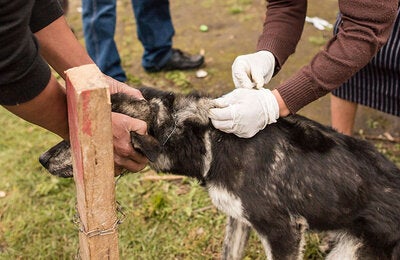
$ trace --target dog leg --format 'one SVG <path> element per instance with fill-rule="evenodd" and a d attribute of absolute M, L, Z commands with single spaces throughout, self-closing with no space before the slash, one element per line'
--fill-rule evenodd
<path fill-rule="evenodd" d="M 392 260 L 399 259 L 400 259 L 400 241 L 397 241 L 397 242 L 393 250 L 392 249 L 392 254 L 391 258 Z"/>
<path fill-rule="evenodd" d="M 252 222 L 253 227 L 257 231 L 265 250 L 266 255 L 268 260 L 303 260 L 305 242 L 304 238 L 304 234 L 308 227 L 308 224 L 304 218 L 293 216 L 276 214 L 276 218 L 270 222 L 263 221 L 257 222 Z"/>
<path fill-rule="evenodd" d="M 280 250 L 276 250 L 276 246 L 272 245 L 272 248 L 270 242 L 268 239 L 268 237 L 263 235 L 259 234 L 260 239 L 262 244 L 264 248 L 265 254 L 268 260 L 284 259 L 293 260 L 303 260 L 303 248 L 300 247 L 301 244 L 299 244 L 299 247 L 290 252 L 286 251 L 282 254 L 281 254 Z M 274 255 L 272 252 L 274 248 Z"/>
<path fill-rule="evenodd" d="M 264 248 L 265 253 L 268 260 L 272 260 L 274 259 L 272 255 L 271 248 L 270 244 L 266 236 L 259 235 L 261 242 Z"/>
<path fill-rule="evenodd" d="M 343 259 L 354 260 L 358 259 L 358 251 L 363 247 L 363 243 L 358 239 L 346 233 L 342 233 L 337 235 L 336 240 L 336 244 L 329 254 L 327 255 L 326 260 L 334 260 Z"/>
<path fill-rule="evenodd" d="M 238 260 L 243 258 L 246 245 L 249 237 L 250 231 L 250 226 L 234 218 L 228 216 L 227 221 L 225 239 L 224 238 L 222 257 L 223 260 Z"/>

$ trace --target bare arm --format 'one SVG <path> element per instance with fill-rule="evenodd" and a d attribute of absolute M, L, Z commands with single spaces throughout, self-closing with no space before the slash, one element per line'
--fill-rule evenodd
<path fill-rule="evenodd" d="M 66 97 L 64 89 L 57 81 L 53 75 L 51 75 L 49 82 L 43 91 L 30 101 L 14 106 L 5 106 L 8 110 L 26 120 L 49 130 L 68 140 L 69 138 Z M 72 67 L 94 63 L 83 47 L 74 36 L 66 22 L 64 17 L 60 17 L 47 26 L 35 33 L 41 47 L 41 54 L 48 63 L 64 78 L 66 70 Z M 113 113 L 112 117 L 114 141 L 114 156 L 117 169 L 125 168 L 131 171 L 138 171 L 145 167 L 147 160 L 144 156 L 134 151 L 130 143 L 130 131 L 134 131 L 145 135 L 147 131 L 147 127 L 144 122 L 121 114 Z M 128 86 L 111 78 L 106 76 L 110 86 L 110 93 L 123 92 L 132 95 L 138 98 L 143 98 L 139 91 Z"/>
<path fill-rule="evenodd" d="M 51 66 L 56 70 L 59 75 L 65 79 L 65 71 L 70 68 L 82 65 L 94 63 L 87 53 L 83 46 L 79 43 L 67 24 L 66 19 L 62 16 L 48 26 L 37 32 L 35 34 L 40 44 L 40 53 L 49 64 Z"/>
<path fill-rule="evenodd" d="M 41 46 L 41 54 L 45 59 L 57 72 L 61 76 L 65 79 L 65 71 L 70 68 L 87 64 L 94 64 L 93 60 L 91 59 L 82 45 L 77 40 L 75 36 L 70 29 L 64 17 L 60 17 L 47 27 L 35 33 L 35 35 L 39 41 Z M 132 95 L 138 98 L 143 98 L 139 91 L 130 87 L 125 84 L 115 80 L 110 77 L 106 76 L 110 86 L 110 93 L 123 92 Z"/>
<path fill-rule="evenodd" d="M 32 123 L 40 126 L 60 136 L 68 141 L 69 137 L 67 115 L 67 108 L 65 92 L 64 91 L 53 75 L 52 74 L 50 80 L 45 89 L 40 94 L 30 101 L 18 105 L 10 106 L 3 106 L 7 109 L 18 116 Z"/>
<path fill-rule="evenodd" d="M 290 112 L 286 104 L 279 93 L 275 88 L 273 91 L 272 89 L 272 93 L 275 97 L 277 101 L 279 108 L 279 117 L 284 117 L 289 115 L 290 113 Z"/>

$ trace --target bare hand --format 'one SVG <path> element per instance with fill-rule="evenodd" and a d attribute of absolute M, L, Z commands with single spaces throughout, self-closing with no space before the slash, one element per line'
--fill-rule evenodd
<path fill-rule="evenodd" d="M 130 171 L 135 172 L 142 170 L 148 162 L 147 158 L 139 152 L 135 151 L 131 143 L 130 134 L 131 131 L 137 132 L 137 133 L 142 135 L 147 134 L 147 125 L 144 121 L 130 117 L 126 115 L 112 112 L 112 117 L 113 140 L 114 146 L 114 154 L 115 170 L 117 175 L 121 173 L 122 169 L 126 169 Z"/>
<path fill-rule="evenodd" d="M 130 133 L 132 131 L 142 135 L 147 134 L 147 125 L 144 121 L 130 117 L 126 115 L 118 113 L 112 113 L 112 123 L 113 135 L 114 153 L 115 171 L 117 176 L 124 169 L 134 172 L 142 170 L 148 162 L 148 159 L 143 155 L 135 150 L 131 144 Z M 140 91 L 110 77 L 105 75 L 107 81 L 109 85 L 110 94 L 118 93 L 122 92 L 132 96 L 138 99 L 144 99 Z"/>

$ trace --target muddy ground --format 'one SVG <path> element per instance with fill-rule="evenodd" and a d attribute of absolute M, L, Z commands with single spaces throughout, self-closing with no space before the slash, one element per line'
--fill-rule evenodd
<path fill-rule="evenodd" d="M 218 96 L 233 89 L 230 66 L 237 55 L 252 53 L 255 49 L 258 36 L 261 32 L 266 2 L 262 0 L 229 0 L 225 1 L 209 0 L 195 1 L 191 0 L 171 1 L 171 9 L 172 17 L 175 28 L 174 47 L 179 48 L 191 53 L 204 53 L 206 58 L 204 69 L 209 75 L 204 78 L 196 78 L 195 71 L 159 73 L 147 74 L 141 66 L 141 57 L 143 49 L 136 35 L 135 22 L 130 1 L 126 0 L 118 0 L 117 4 L 118 20 L 115 38 L 122 58 L 123 66 L 127 73 L 131 85 L 149 84 L 160 88 L 183 92 L 195 89 Z M 273 88 L 286 79 L 303 65 L 310 61 L 313 55 L 319 50 L 332 34 L 331 30 L 319 31 L 312 24 L 306 23 L 304 32 L 295 54 L 291 56 L 280 73 L 270 82 L 269 87 Z M 375 137 L 388 133 L 395 138 L 400 138 L 400 119 L 365 107 L 360 107 L 357 115 L 355 132 Z M 337 0 L 309 0 L 308 16 L 312 17 L 317 16 L 333 23 L 337 14 Z M 330 124 L 329 96 L 325 96 L 302 109 L 299 113 L 326 124 Z M 78 38 L 84 43 L 82 30 L 80 9 L 81 1 L 77 0 L 72 0 L 67 18 Z M 204 32 L 199 29 L 200 25 L 208 25 L 208 31 Z"/>

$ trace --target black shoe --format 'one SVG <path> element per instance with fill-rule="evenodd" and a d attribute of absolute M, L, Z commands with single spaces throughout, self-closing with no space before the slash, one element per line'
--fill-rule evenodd
<path fill-rule="evenodd" d="M 191 55 L 184 52 L 178 49 L 172 49 L 172 54 L 170 58 L 164 66 L 158 69 L 157 68 L 145 69 L 149 72 L 165 71 L 178 70 L 185 70 L 194 69 L 200 67 L 204 62 L 204 56 L 200 55 Z"/>

